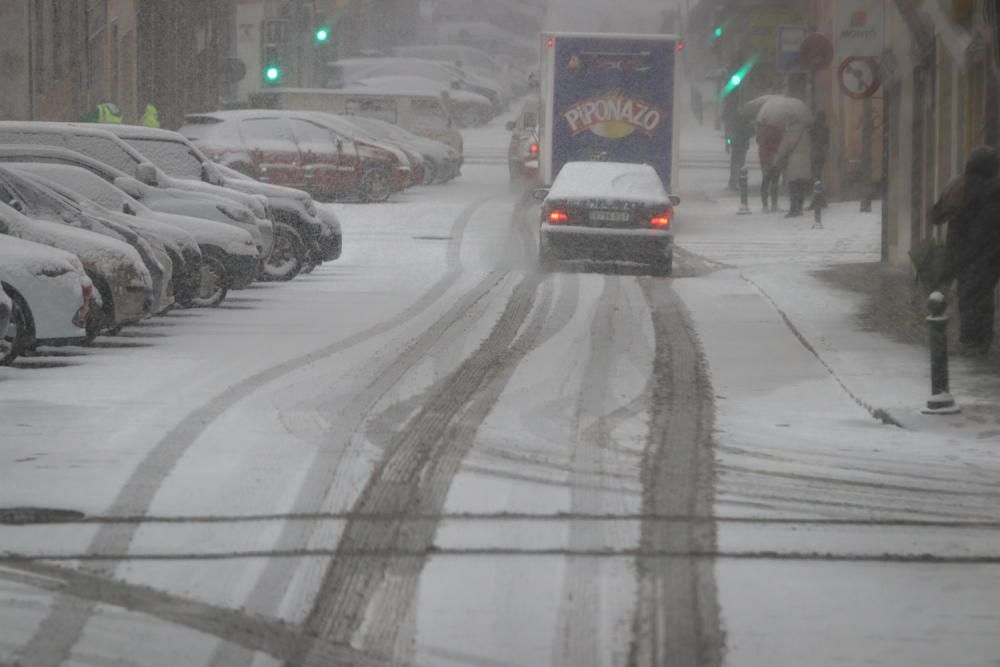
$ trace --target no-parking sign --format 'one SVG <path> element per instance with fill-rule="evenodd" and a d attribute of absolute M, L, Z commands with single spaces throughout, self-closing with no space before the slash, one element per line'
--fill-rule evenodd
<path fill-rule="evenodd" d="M 878 89 L 881 83 L 880 72 L 880 67 L 876 58 L 858 57 L 848 57 L 840 66 L 838 70 L 838 79 L 841 89 L 850 97 L 857 99 L 864 99 L 872 96 Z"/>

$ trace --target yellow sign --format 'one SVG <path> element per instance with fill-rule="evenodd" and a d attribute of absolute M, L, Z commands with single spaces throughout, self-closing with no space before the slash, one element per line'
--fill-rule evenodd
<path fill-rule="evenodd" d="M 777 30 L 779 26 L 796 25 L 803 23 L 797 12 L 781 7 L 755 7 L 747 10 L 746 15 L 747 20 L 746 47 L 748 51 L 756 52 L 763 56 L 773 55 L 777 38 Z"/>

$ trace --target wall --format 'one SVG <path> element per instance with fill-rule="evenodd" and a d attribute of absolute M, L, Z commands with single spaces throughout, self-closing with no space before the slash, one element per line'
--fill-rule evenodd
<path fill-rule="evenodd" d="M 0 72 L 3 72 L 3 95 L 0 95 L 0 119 L 27 119 L 31 117 L 32 109 L 30 90 L 31 74 L 31 63 L 29 47 L 29 0 L 3 0 L 0 4 Z"/>

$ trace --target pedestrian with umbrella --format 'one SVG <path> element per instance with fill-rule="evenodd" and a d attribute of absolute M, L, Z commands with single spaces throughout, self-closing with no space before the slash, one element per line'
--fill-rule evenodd
<path fill-rule="evenodd" d="M 761 197 L 764 209 L 768 208 L 769 199 L 772 212 L 778 210 L 778 193 L 782 171 L 786 168 L 795 150 L 812 121 L 811 112 L 802 100 L 784 95 L 765 95 L 746 104 L 751 112 L 754 107 L 758 108 L 755 120 L 757 129 L 757 142 L 762 171 Z M 808 171 L 811 171 L 810 158 L 807 152 L 805 159 Z"/>

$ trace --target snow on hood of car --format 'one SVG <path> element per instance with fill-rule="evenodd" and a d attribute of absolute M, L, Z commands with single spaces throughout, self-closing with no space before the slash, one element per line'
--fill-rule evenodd
<path fill-rule="evenodd" d="M 0 234 L 0 276 L 7 280 L 7 276 L 21 275 L 27 277 L 44 273 L 72 272 L 82 278 L 85 274 L 82 264 L 76 256 L 68 252 L 11 236 Z"/>
<path fill-rule="evenodd" d="M 631 202 L 656 204 L 669 202 L 668 196 L 655 170 L 651 166 L 642 164 L 607 162 L 568 162 L 562 168 L 554 181 L 547 198 L 551 200 L 578 199 L 622 200 Z"/>

